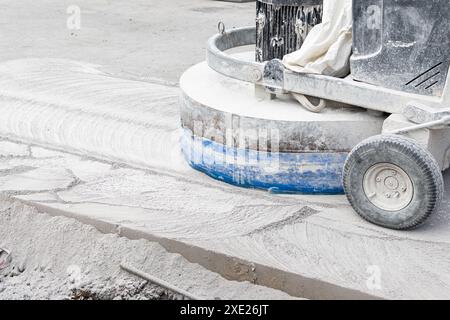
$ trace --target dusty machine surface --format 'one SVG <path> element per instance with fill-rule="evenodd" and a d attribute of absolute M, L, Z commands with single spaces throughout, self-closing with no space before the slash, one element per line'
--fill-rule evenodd
<path fill-rule="evenodd" d="M 294 1 L 296 0 L 258 0 L 256 3 L 256 28 L 257 32 L 256 39 L 256 61 L 261 62 L 270 60 L 276 58 L 281 59 L 287 54 L 300 49 L 306 37 L 311 29 L 316 25 L 322 22 L 322 0 Z"/>
<path fill-rule="evenodd" d="M 367 1 L 363 0 L 354 0 L 354 27 L 353 56 L 351 60 L 353 78 L 357 80 L 406 92 L 435 96 L 442 96 L 450 63 L 450 35 L 448 31 L 450 27 L 450 6 L 447 0 L 430 1 L 386 0 Z"/>
<path fill-rule="evenodd" d="M 191 166 L 219 180 L 239 186 L 267 190 L 276 193 L 331 194 L 343 194 L 342 171 L 345 160 L 351 149 L 364 137 L 368 138 L 381 132 L 384 119 L 384 115 L 373 115 L 362 109 L 343 109 L 339 107 L 326 109 L 326 114 L 314 114 L 298 106 L 298 103 L 288 96 L 273 100 L 263 100 L 255 97 L 255 88 L 252 84 L 225 77 L 215 72 L 204 62 L 187 70 L 181 79 L 182 96 L 181 100 L 182 146 L 185 157 Z M 254 55 L 250 52 L 238 58 L 251 60 Z M 347 128 L 353 128 L 349 135 Z"/>
<path fill-rule="evenodd" d="M 278 58 L 263 63 L 225 52 L 229 49 L 258 43 L 261 34 L 259 28 L 249 27 L 227 31 L 223 28 L 208 43 L 207 65 L 214 71 L 189 70 L 182 79 L 181 86 L 184 93 L 182 107 L 182 123 L 185 133 L 184 153 L 191 166 L 221 180 L 242 186 L 274 190 L 317 194 L 345 192 L 355 211 L 366 220 L 384 227 L 401 230 L 414 228 L 426 221 L 429 216 L 437 211 L 444 195 L 442 172 L 450 166 L 450 116 L 449 43 L 447 34 L 449 17 L 447 4 L 442 1 L 427 2 L 415 1 L 379 1 L 369 6 L 362 0 L 353 2 L 354 17 L 353 26 L 355 31 L 352 76 L 344 79 L 320 75 L 298 73 L 287 69 Z M 260 139 L 253 143 L 235 144 L 241 139 L 232 133 L 243 124 L 257 130 L 269 128 L 256 119 L 264 119 L 273 127 L 286 129 L 278 140 L 281 149 L 260 148 Z M 330 106 L 316 118 L 289 100 L 289 92 L 326 100 Z M 227 88 L 224 97 L 217 96 L 215 101 L 206 99 L 200 81 L 197 90 L 186 85 L 191 73 L 207 77 L 208 88 Z M 284 155 L 296 155 L 287 161 L 288 165 L 269 170 L 274 159 L 287 159 Z M 342 119 L 345 110 L 356 107 L 362 108 L 352 114 L 360 117 Z M 225 159 L 218 168 L 210 154 L 225 154 Z M 233 164 L 240 159 L 255 159 L 254 166 Z M 201 108 L 217 114 L 203 118 Z M 291 104 L 291 112 L 283 113 L 283 103 Z M 265 43 L 274 45 L 273 35 L 264 39 Z M 248 89 L 255 85 L 257 98 Z M 310 1 L 291 1 L 299 6 Z M 266 111 L 263 115 L 259 106 L 265 106 Z M 204 148 L 212 148 L 205 157 Z M 365 128 L 364 134 L 358 128 L 359 124 Z M 261 152 L 268 152 L 269 156 L 261 157 Z M 419 21 L 424 21 L 425 26 L 419 27 Z M 197 130 L 192 124 L 197 120 Z"/>
<path fill-rule="evenodd" d="M 227 32 L 223 24 L 218 24 L 223 41 L 216 44 L 224 50 L 240 44 L 256 44 L 255 52 L 250 52 L 229 56 L 225 59 L 215 60 L 210 56 L 208 62 L 189 68 L 181 78 L 180 85 L 182 90 L 181 121 L 183 129 L 182 148 L 188 163 L 194 168 L 222 181 L 243 187 L 262 189 L 277 193 L 332 194 L 344 194 L 341 178 L 344 162 L 349 152 L 361 139 L 380 133 L 385 116 L 373 115 L 362 109 L 344 109 L 339 102 L 327 110 L 326 115 L 314 115 L 300 107 L 290 95 L 279 96 L 275 101 L 264 97 L 273 95 L 260 85 L 251 83 L 262 77 L 264 71 L 250 66 L 254 63 L 258 67 L 264 61 L 271 61 L 301 48 L 304 40 L 314 25 L 322 21 L 322 1 L 312 0 L 294 1 L 290 0 L 262 1 L 256 3 L 256 27 L 246 34 Z M 216 63 L 230 72 L 241 72 L 247 83 L 233 77 L 226 77 L 214 71 L 212 64 Z M 354 128 L 351 134 L 345 132 L 348 127 Z"/>

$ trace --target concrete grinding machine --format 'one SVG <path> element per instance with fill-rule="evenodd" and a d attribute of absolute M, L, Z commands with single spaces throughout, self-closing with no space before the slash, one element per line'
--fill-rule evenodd
<path fill-rule="evenodd" d="M 322 0 L 257 0 L 257 26 L 226 30 L 223 24 L 219 24 L 219 33 L 208 41 L 207 61 L 191 68 L 183 76 L 180 83 L 182 91 L 181 118 L 183 130 L 182 145 L 183 153 L 191 166 L 217 179 L 240 186 L 263 189 L 278 193 L 327 194 L 346 194 L 354 210 L 366 220 L 383 227 L 404 230 L 419 226 L 438 209 L 444 194 L 443 171 L 450 167 L 450 12 L 448 0 L 423 1 L 411 0 L 353 0 L 353 53 L 350 60 L 351 75 L 345 78 L 295 72 L 287 69 L 280 60 L 283 56 L 300 48 L 310 29 L 321 22 Z M 327 106 L 321 113 L 313 113 L 300 106 L 290 93 L 302 94 L 312 102 L 325 101 Z M 236 48 L 257 47 L 251 52 Z"/>

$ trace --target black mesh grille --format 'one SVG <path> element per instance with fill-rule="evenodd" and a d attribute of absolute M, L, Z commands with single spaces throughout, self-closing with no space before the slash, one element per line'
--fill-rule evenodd
<path fill-rule="evenodd" d="M 311 28 L 322 21 L 322 0 L 317 0 L 315 4 L 311 4 L 311 0 L 306 5 L 304 1 L 299 0 L 297 5 L 292 4 L 286 5 L 264 3 L 260 0 L 257 3 L 257 10 L 256 23 L 257 29 L 256 52 L 256 61 L 261 62 L 270 60 L 276 58 L 281 59 L 287 54 L 300 49 L 305 39 Z"/>

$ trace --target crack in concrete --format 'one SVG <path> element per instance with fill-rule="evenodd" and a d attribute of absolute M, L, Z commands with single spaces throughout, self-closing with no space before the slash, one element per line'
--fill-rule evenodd
<path fill-rule="evenodd" d="M 8 196 L 26 196 L 43 193 L 48 193 L 56 195 L 60 192 L 68 191 L 79 185 L 85 183 L 75 175 L 69 168 L 65 170 L 71 177 L 72 181 L 65 187 L 51 189 L 31 190 L 4 190 L 0 192 L 2 194 Z M 4 170 L 0 170 L 0 177 L 5 176 L 23 173 L 38 169 L 34 167 L 20 166 L 10 169 Z M 41 202 L 40 200 L 35 202 Z"/>
<path fill-rule="evenodd" d="M 305 206 L 294 213 L 290 216 L 282 220 L 275 222 L 269 224 L 259 228 L 251 232 L 246 234 L 246 236 L 251 236 L 257 234 L 271 231 L 278 230 L 288 225 L 292 225 L 303 222 L 304 220 L 313 215 L 320 213 L 320 211 L 311 208 L 307 206 Z"/>
<path fill-rule="evenodd" d="M 9 169 L 6 169 L 0 170 L 0 177 L 7 177 L 5 176 L 20 174 L 32 171 L 33 170 L 38 169 L 38 168 L 30 166 L 24 166 L 20 165 L 22 166 L 15 166 Z"/>

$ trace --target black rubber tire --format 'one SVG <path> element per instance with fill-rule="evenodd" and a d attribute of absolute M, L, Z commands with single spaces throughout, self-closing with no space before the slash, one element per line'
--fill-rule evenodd
<path fill-rule="evenodd" d="M 441 203 L 444 191 L 443 175 L 434 157 L 425 149 L 412 139 L 394 135 L 378 135 L 370 138 L 357 145 L 349 155 L 344 166 L 343 183 L 348 200 L 356 212 L 364 219 L 374 224 L 384 227 L 397 230 L 407 230 L 415 228 L 424 223 L 428 217 L 437 211 Z M 406 208 L 396 212 L 386 211 L 373 204 L 364 193 L 363 180 L 367 170 L 378 163 L 392 163 L 405 171 L 413 182 L 414 192 L 413 199 Z"/>

